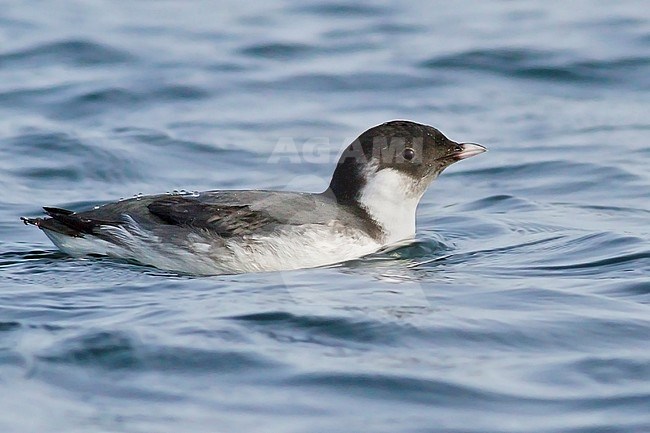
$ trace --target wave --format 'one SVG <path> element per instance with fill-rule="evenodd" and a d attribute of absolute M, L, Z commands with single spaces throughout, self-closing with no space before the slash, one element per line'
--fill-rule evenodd
<path fill-rule="evenodd" d="M 11 166 L 6 169 L 15 176 L 24 180 L 28 179 L 37 182 L 56 182 L 60 180 L 72 181 L 91 180 L 121 182 L 142 179 L 141 171 L 137 169 L 137 163 L 131 160 L 127 154 L 118 150 L 104 147 L 100 144 L 85 140 L 63 132 L 30 132 L 3 140 L 7 145 L 24 153 L 23 162 L 20 166 Z"/>
<path fill-rule="evenodd" d="M 447 55 L 437 56 L 420 63 L 421 67 L 435 70 L 452 69 L 487 72 L 502 75 L 527 79 L 574 83 L 594 83 L 619 81 L 631 73 L 640 74 L 643 69 L 648 76 L 650 65 L 650 58 L 635 56 L 598 60 L 570 60 L 566 54 L 530 48 L 494 48 L 492 49 L 475 49 Z"/>
<path fill-rule="evenodd" d="M 191 374 L 201 372 L 242 372 L 246 370 L 271 368 L 276 364 L 258 354 L 229 350 L 206 349 L 189 347 L 161 346 L 145 343 L 130 333 L 119 331 L 100 331 L 96 332 L 86 332 L 74 337 L 67 338 L 57 342 L 37 356 L 40 361 L 56 364 L 63 364 L 110 370 L 132 370 L 173 371 L 180 374 L 184 373 Z"/>
<path fill-rule="evenodd" d="M 399 325 L 383 323 L 379 321 L 361 320 L 343 317 L 326 317 L 306 315 L 298 315 L 287 312 L 277 311 L 234 316 L 229 318 L 255 327 L 257 331 L 265 334 L 278 341 L 295 342 L 308 342 L 316 344 L 351 346 L 358 344 L 367 345 L 393 345 L 397 341 L 396 334 L 403 332 Z"/>
<path fill-rule="evenodd" d="M 401 89 L 411 89 L 424 88 L 438 85 L 443 82 L 438 79 L 433 79 L 410 73 L 368 72 L 361 72 L 357 73 L 340 74 L 328 73 L 316 73 L 298 74 L 269 81 L 254 81 L 247 85 L 253 88 L 267 88 L 271 86 L 275 89 L 312 92 L 361 92 L 365 91 L 382 92 L 389 92 Z"/>
<path fill-rule="evenodd" d="M 0 66 L 9 67 L 59 64 L 67 64 L 78 66 L 108 65 L 127 62 L 134 59 L 132 54 L 112 47 L 106 44 L 82 40 L 71 39 L 61 41 L 44 43 L 28 48 L 7 53 L 0 54 Z"/>

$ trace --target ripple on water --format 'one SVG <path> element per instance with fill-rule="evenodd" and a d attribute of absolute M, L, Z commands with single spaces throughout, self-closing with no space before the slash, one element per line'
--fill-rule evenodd
<path fill-rule="evenodd" d="M 211 372 L 226 373 L 242 372 L 248 370 L 273 368 L 276 364 L 264 358 L 260 354 L 223 349 L 209 349 L 169 346 L 159 346 L 143 342 L 133 334 L 121 331 L 99 331 L 85 333 L 58 341 L 38 355 L 38 359 L 47 363 L 71 365 L 108 370 L 134 370 L 173 371 L 179 374 L 190 374 Z"/>
<path fill-rule="evenodd" d="M 4 322 L 0 322 L 0 332 L 4 332 L 11 331 L 15 330 L 21 327 L 21 325 L 19 322 L 11 321 L 5 322 L 7 321 L 2 321 Z"/>
<path fill-rule="evenodd" d="M 246 56 L 257 58 L 264 58 L 282 60 L 301 58 L 318 51 L 316 47 L 305 44 L 293 43 L 286 43 L 277 42 L 273 43 L 255 44 L 241 49 L 240 53 Z"/>
<path fill-rule="evenodd" d="M 507 194 L 499 194 L 460 204 L 459 209 L 463 211 L 471 211 L 484 210 L 489 211 L 492 213 L 506 213 L 512 211 L 534 211 L 539 209 L 539 205 L 527 199 Z"/>
<path fill-rule="evenodd" d="M 565 181 L 573 177 L 585 177 L 589 180 L 600 180 L 604 178 L 630 182 L 640 180 L 639 176 L 627 171 L 624 167 L 588 162 L 579 162 L 558 159 L 552 160 L 529 162 L 518 164 L 508 164 L 484 168 L 466 170 L 460 173 L 452 173 L 446 176 L 477 176 L 482 178 L 491 177 L 497 177 L 501 179 L 515 179 L 521 182 L 523 178 L 530 182 L 539 177 L 549 177 Z"/>
<path fill-rule="evenodd" d="M 646 57 L 639 57 L 633 56 L 614 59 L 596 60 L 569 60 L 568 53 L 562 54 L 555 52 L 529 48 L 496 48 L 490 49 L 470 50 L 463 52 L 435 57 L 421 63 L 422 67 L 435 70 L 442 69 L 449 69 L 485 72 L 534 80 L 547 80 L 557 82 L 592 84 L 602 82 L 620 83 L 623 77 L 638 73 L 642 70 L 648 70 L 650 66 L 650 59 Z"/>
<path fill-rule="evenodd" d="M 99 144 L 88 142 L 69 134 L 61 132 L 31 132 L 2 140 L 6 145 L 10 146 L 12 151 L 17 151 L 23 154 L 23 160 L 21 165 L 11 165 L 6 169 L 18 178 L 35 182 L 46 181 L 50 184 L 57 181 L 98 180 L 104 182 L 123 182 L 127 180 L 137 180 L 142 178 L 142 174 L 138 167 L 138 163 L 129 158 L 128 154 L 116 149 L 106 148 Z M 4 154 L 9 150 L 0 148 L 0 155 Z"/>
<path fill-rule="evenodd" d="M 558 313 L 551 315 L 540 315 L 534 311 L 513 312 L 507 309 L 497 318 L 485 312 L 475 317 L 466 317 L 461 314 L 430 320 L 425 327 L 393 320 L 389 321 L 343 317 L 301 315 L 285 312 L 267 312 L 231 317 L 231 319 L 244 323 L 245 328 L 275 342 L 305 344 L 326 347 L 338 347 L 359 350 L 370 347 L 399 348 L 404 349 L 429 348 L 436 353 L 444 349 L 478 351 L 487 357 L 496 356 L 504 351 L 515 351 L 532 355 L 548 350 L 581 350 L 589 347 L 594 337 L 602 338 L 605 342 L 603 348 L 615 349 L 627 344 L 639 344 L 644 324 L 638 312 L 636 317 L 628 317 L 615 311 L 607 317 L 593 317 L 585 316 L 577 319 L 570 314 Z M 567 300 L 563 293 L 551 291 L 552 301 L 560 303 Z M 529 293 L 519 295 L 524 299 L 530 299 Z M 576 320 L 580 320 L 582 324 L 576 327 Z M 351 366 L 350 371 L 356 370 Z"/>
<path fill-rule="evenodd" d="M 404 401 L 441 407 L 463 406 L 468 401 L 473 401 L 475 405 L 481 402 L 494 404 L 505 403 L 518 397 L 504 395 L 500 396 L 485 392 L 470 386 L 466 386 L 446 380 L 425 379 L 402 376 L 393 376 L 386 374 L 359 374 L 341 373 L 336 374 L 316 373 L 297 375 L 285 381 L 286 385 L 303 387 L 308 386 L 328 390 L 332 392 L 343 392 L 366 398 L 393 401 Z"/>
<path fill-rule="evenodd" d="M 252 88 L 267 88 L 270 84 L 276 89 L 315 92 L 319 93 L 326 92 L 349 92 L 376 91 L 387 92 L 403 89 L 425 88 L 441 84 L 441 80 L 437 78 L 424 77 L 413 74 L 380 72 L 363 72 L 361 73 L 335 74 L 327 73 L 317 73 L 299 74 L 275 80 L 271 82 L 265 81 L 251 83 Z"/>
<path fill-rule="evenodd" d="M 589 197 L 600 197 L 603 189 L 603 179 L 607 179 L 608 187 L 620 189 L 619 196 L 627 194 L 637 195 L 643 192 L 636 188 L 629 188 L 630 184 L 642 183 L 644 181 L 641 175 L 634 173 L 623 166 L 617 166 L 604 163 L 578 162 L 568 159 L 564 160 L 543 161 L 519 164 L 507 164 L 496 167 L 481 168 L 457 173 L 451 173 L 447 176 L 455 177 L 462 176 L 471 179 L 478 179 L 482 182 L 497 181 L 501 184 L 502 190 L 510 192 L 517 196 L 533 196 L 539 199 L 546 197 L 556 201 L 563 197 L 573 197 L 582 201 Z"/>
<path fill-rule="evenodd" d="M 132 88 L 110 87 L 76 90 L 73 95 L 67 95 L 54 103 L 47 104 L 53 109 L 52 116 L 58 119 L 75 119 L 98 115 L 105 112 L 128 111 L 134 111 L 141 106 L 165 102 L 179 103 L 185 101 L 194 101 L 206 98 L 211 94 L 208 90 L 196 86 L 172 84 L 171 85 L 159 84 L 147 89 L 139 86 L 136 91 Z"/>
<path fill-rule="evenodd" d="M 365 4 L 350 2 L 334 2 L 330 3 L 326 2 L 318 2 L 308 6 L 302 6 L 294 9 L 296 12 L 300 12 L 312 14 L 319 16 L 348 17 L 352 18 L 363 17 L 370 17 L 388 14 L 389 9 L 378 6 L 373 6 Z"/>
<path fill-rule="evenodd" d="M 623 298 L 627 298 L 643 304 L 650 304 L 650 282 L 642 276 L 628 281 L 619 281 L 621 280 L 608 281 L 603 285 L 597 289 L 598 293 Z"/>
<path fill-rule="evenodd" d="M 105 113 L 134 111 L 149 104 L 168 102 L 179 103 L 204 99 L 214 94 L 214 90 L 209 90 L 203 87 L 180 84 L 164 84 L 158 83 L 146 86 L 138 85 L 118 87 L 108 86 L 100 87 L 66 83 L 61 85 L 37 86 L 16 89 L 0 92 L 0 101 L 16 108 L 25 108 L 42 112 L 49 117 L 59 120 L 76 119 L 81 119 Z"/>
<path fill-rule="evenodd" d="M 332 374 L 314 373 L 294 376 L 282 383 L 294 387 L 312 387 L 338 395 L 342 394 L 373 400 L 400 402 L 407 402 L 428 406 L 431 410 L 442 412 L 455 409 L 465 410 L 469 404 L 476 415 L 485 411 L 495 414 L 511 415 L 511 409 L 515 404 L 519 412 L 535 417 L 541 413 L 552 413 L 561 420 L 563 414 L 582 412 L 586 415 L 595 410 L 606 407 L 627 407 L 631 413 L 638 413 L 643 407 L 648 397 L 647 393 L 625 390 L 619 393 L 600 394 L 596 393 L 588 396 L 577 396 L 569 392 L 559 396 L 550 394 L 540 390 L 513 389 L 505 385 L 498 387 L 478 387 L 475 381 L 461 380 L 454 381 L 444 377 L 423 379 L 406 375 L 395 376 L 388 374 Z M 548 431 L 567 431 L 552 429 Z M 630 423 L 636 423 L 634 418 Z M 531 424 L 532 431 L 536 430 Z"/>
<path fill-rule="evenodd" d="M 14 267 L 19 268 L 25 265 L 30 261 L 34 261 L 38 262 L 39 266 L 45 266 L 55 260 L 59 260 L 68 256 L 58 251 L 52 251 L 32 250 L 30 251 L 9 251 L 0 253 L 0 269 L 5 268 Z"/>
<path fill-rule="evenodd" d="M 472 248 L 454 254 L 455 260 L 463 260 L 475 255 L 481 259 L 482 272 L 509 278 L 534 277 L 557 277 L 565 279 L 591 277 L 600 280 L 631 278 L 643 275 L 650 271 L 650 252 L 641 238 L 627 236 L 612 232 L 586 233 L 580 229 L 569 234 L 564 227 L 550 227 L 518 230 L 510 236 L 510 242 L 505 246 L 486 249 Z"/>
<path fill-rule="evenodd" d="M 439 234 L 432 234 L 434 235 L 419 237 L 406 245 L 387 252 L 378 253 L 379 255 L 391 257 L 393 259 L 405 259 L 428 258 L 446 253 L 452 250 L 454 247 Z"/>
<path fill-rule="evenodd" d="M 549 384 L 554 384 L 565 386 L 570 384 L 575 385 L 619 385 L 622 392 L 627 384 L 639 381 L 650 381 L 650 359 L 641 357 L 633 359 L 614 355 L 603 354 L 599 356 L 580 357 L 572 360 L 550 362 L 534 374 L 535 378 Z"/>
<path fill-rule="evenodd" d="M 339 345 L 347 347 L 354 345 L 371 345 L 375 344 L 388 345 L 396 344 L 397 334 L 404 332 L 398 324 L 389 324 L 376 321 L 354 319 L 345 317 L 334 317 L 330 316 L 324 317 L 308 315 L 298 315 L 286 312 L 265 312 L 231 317 L 232 320 L 245 323 L 249 326 L 253 326 L 256 330 L 278 341 L 291 342 L 303 342 L 327 345 Z"/>
<path fill-rule="evenodd" d="M 554 243 L 544 245 L 537 253 L 535 259 L 526 270 L 533 273 L 557 273 L 565 276 L 574 275 L 586 276 L 590 275 L 604 279 L 620 277 L 625 273 L 630 277 L 634 274 L 641 274 L 650 269 L 650 250 L 646 249 L 643 239 L 610 232 L 602 232 L 576 236 L 566 237 Z"/>
<path fill-rule="evenodd" d="M 25 66 L 31 67 L 38 66 L 50 66 L 57 63 L 78 66 L 91 66 L 106 65 L 126 62 L 133 59 L 132 55 L 125 51 L 119 50 L 108 45 L 84 40 L 64 40 L 64 41 L 45 43 L 32 47 L 8 53 L 0 54 L 0 66 L 12 67 Z"/>
<path fill-rule="evenodd" d="M 569 273 L 575 275 L 597 275 L 601 278 L 608 278 L 602 274 L 609 272 L 619 271 L 633 273 L 638 273 L 640 270 L 637 265 L 643 263 L 647 265 L 650 258 L 650 250 L 626 254 L 620 254 L 616 256 L 587 261 L 559 265 L 547 266 L 537 266 L 530 268 L 533 272 L 537 271 L 560 272 L 564 274 Z"/>

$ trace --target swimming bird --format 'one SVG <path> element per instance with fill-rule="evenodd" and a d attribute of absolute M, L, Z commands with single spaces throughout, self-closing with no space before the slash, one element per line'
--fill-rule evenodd
<path fill-rule="evenodd" d="M 100 255 L 123 259 L 181 273 L 207 275 L 286 270 L 328 265 L 361 257 L 415 236 L 416 208 L 428 186 L 448 165 L 486 151 L 485 147 L 472 143 L 458 143 L 450 140 L 434 127 L 404 120 L 395 120 L 370 128 L 345 148 L 337 164 L 327 190 L 321 193 L 310 193 L 255 190 L 217 190 L 188 194 L 164 194 L 138 197 L 109 203 L 91 210 L 79 212 L 45 206 L 46 218 L 21 218 L 24 222 L 39 227 L 61 251 L 73 256 Z"/>

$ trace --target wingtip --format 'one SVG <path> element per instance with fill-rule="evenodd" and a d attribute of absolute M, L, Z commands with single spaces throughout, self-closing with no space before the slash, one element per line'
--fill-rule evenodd
<path fill-rule="evenodd" d="M 40 218 L 36 218 L 20 217 L 20 220 L 26 225 L 30 225 L 39 226 L 40 221 L 42 221 L 42 219 Z"/>

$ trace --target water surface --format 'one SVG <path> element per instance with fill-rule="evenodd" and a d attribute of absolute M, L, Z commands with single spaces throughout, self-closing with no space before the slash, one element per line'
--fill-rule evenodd
<path fill-rule="evenodd" d="M 54 0 L 45 2 L 4 1 L 0 15 L 0 432 L 215 432 L 641 432 L 650 432 L 650 141 L 650 19 L 646 1 L 507 2 L 263 2 L 95 2 Z M 326 187 L 340 149 L 366 128 L 397 117 L 434 125 L 454 140 L 484 143 L 491 152 L 453 166 L 432 186 L 419 207 L 417 242 L 400 250 L 326 268 L 287 272 L 197 278 L 104 259 L 78 260 L 59 253 L 37 229 L 20 225 L 19 216 L 40 214 L 42 204 L 81 209 L 121 197 L 185 189 L 248 188 L 318 191 Z"/>

